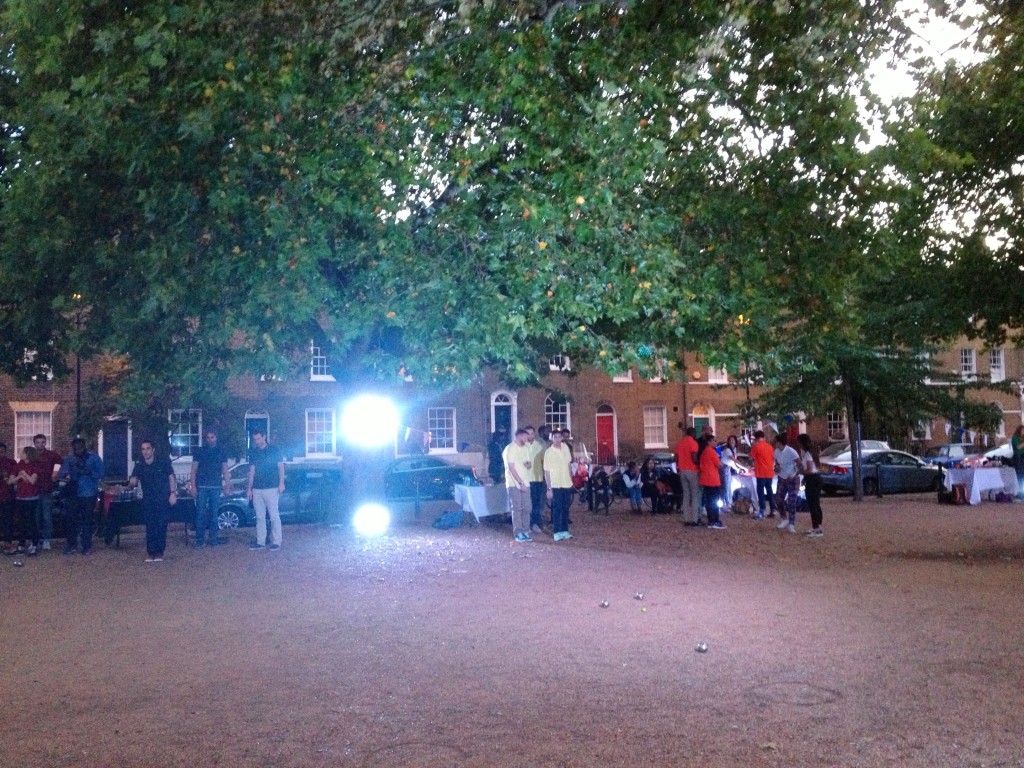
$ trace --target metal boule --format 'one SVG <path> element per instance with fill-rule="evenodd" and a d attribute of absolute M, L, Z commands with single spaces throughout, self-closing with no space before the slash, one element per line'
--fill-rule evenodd
<path fill-rule="evenodd" d="M 703 641 L 697 643 L 695 650 L 699 653 L 706 653 L 708 650 L 708 644 Z"/>
<path fill-rule="evenodd" d="M 638 591 L 634 596 L 634 599 L 638 600 L 642 600 L 644 599 L 644 595 L 642 591 Z"/>
<path fill-rule="evenodd" d="M 603 608 L 608 608 L 610 604 L 608 600 L 603 600 L 598 604 Z"/>

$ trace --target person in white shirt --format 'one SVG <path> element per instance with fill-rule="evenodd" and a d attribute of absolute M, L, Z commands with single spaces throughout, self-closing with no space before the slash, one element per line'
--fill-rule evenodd
<path fill-rule="evenodd" d="M 797 439 L 800 446 L 800 471 L 803 476 L 807 503 L 811 517 L 812 528 L 806 535 L 810 537 L 820 537 L 824 535 L 822 528 L 823 516 L 820 500 L 822 484 L 821 477 L 817 465 L 817 459 L 810 438 L 807 434 L 800 434 Z"/>
<path fill-rule="evenodd" d="M 786 529 L 791 533 L 796 533 L 795 522 L 799 498 L 800 477 L 799 470 L 799 455 L 794 448 L 788 445 L 788 440 L 785 433 L 781 433 L 776 436 L 774 453 L 777 475 L 777 482 L 776 499 L 782 519 L 777 527 L 781 529 Z"/>
<path fill-rule="evenodd" d="M 739 442 L 736 435 L 729 435 L 722 446 L 720 456 L 721 460 L 722 498 L 724 510 L 729 510 L 733 501 L 733 491 L 732 478 L 734 473 L 738 474 L 741 470 L 737 460 Z"/>

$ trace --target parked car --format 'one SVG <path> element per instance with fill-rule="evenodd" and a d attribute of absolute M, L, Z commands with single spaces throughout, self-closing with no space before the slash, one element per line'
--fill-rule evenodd
<path fill-rule="evenodd" d="M 959 467 L 966 462 L 971 463 L 981 453 L 977 446 L 971 443 L 951 443 L 932 447 L 926 452 L 924 458 L 928 463 L 945 468 Z"/>
<path fill-rule="evenodd" d="M 282 523 L 303 522 L 328 522 L 341 510 L 343 484 L 341 465 L 337 463 L 298 462 L 285 465 L 285 490 L 278 501 Z M 232 491 L 222 497 L 219 509 L 219 525 L 221 529 L 256 525 L 255 513 L 247 497 L 248 463 L 241 463 L 231 469 Z M 236 473 L 242 487 L 235 489 Z"/>
<path fill-rule="evenodd" d="M 942 473 L 938 467 L 908 453 L 892 450 L 881 450 L 863 453 L 861 461 L 861 483 L 865 496 L 877 493 L 880 485 L 883 493 L 902 493 L 938 491 L 942 482 Z M 840 492 L 853 493 L 853 462 L 848 458 L 844 461 L 823 460 L 820 464 L 823 492 L 829 496 Z"/>
<path fill-rule="evenodd" d="M 986 465 L 1005 465 L 1009 466 L 1012 462 L 1012 444 L 1008 442 L 997 447 L 990 449 L 982 454 L 981 460 L 981 464 Z"/>
<path fill-rule="evenodd" d="M 411 456 L 396 459 L 390 462 L 385 470 L 384 481 L 386 498 L 393 501 L 418 499 L 423 500 L 444 500 L 453 499 L 453 485 L 478 485 L 475 467 L 453 464 L 435 456 Z"/>
<path fill-rule="evenodd" d="M 819 455 L 820 461 L 838 461 L 849 460 L 851 453 L 851 441 L 844 441 L 831 444 L 822 450 Z M 876 440 L 860 440 L 859 443 L 863 454 L 869 451 L 884 450 L 889 450 L 890 446 L 886 441 Z"/>

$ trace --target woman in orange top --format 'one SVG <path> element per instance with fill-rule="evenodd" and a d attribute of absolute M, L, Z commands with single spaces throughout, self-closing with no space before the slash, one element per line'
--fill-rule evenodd
<path fill-rule="evenodd" d="M 716 449 L 717 441 L 714 435 L 708 435 L 698 458 L 700 484 L 702 488 L 705 508 L 710 528 L 720 530 L 726 527 L 720 522 L 719 507 L 719 501 L 721 485 L 721 461 Z"/>

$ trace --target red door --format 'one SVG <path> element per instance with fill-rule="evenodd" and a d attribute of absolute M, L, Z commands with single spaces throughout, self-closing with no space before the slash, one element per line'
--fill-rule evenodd
<path fill-rule="evenodd" d="M 615 417 L 614 413 L 597 414 L 596 420 L 597 434 L 597 463 L 602 464 L 615 464 Z"/>

